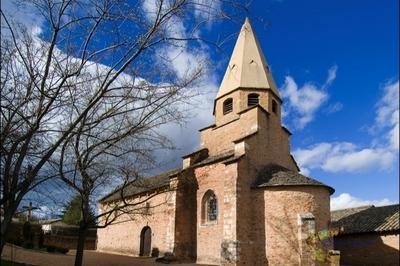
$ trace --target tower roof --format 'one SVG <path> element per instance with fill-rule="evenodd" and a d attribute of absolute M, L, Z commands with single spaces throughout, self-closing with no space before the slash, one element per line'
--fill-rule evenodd
<path fill-rule="evenodd" d="M 218 92 L 217 97 L 218 98 L 238 88 L 244 88 L 271 89 L 279 98 L 279 92 L 276 86 L 260 46 L 252 27 L 248 18 L 247 17 L 242 27 L 237 40 L 228 66 Z"/>

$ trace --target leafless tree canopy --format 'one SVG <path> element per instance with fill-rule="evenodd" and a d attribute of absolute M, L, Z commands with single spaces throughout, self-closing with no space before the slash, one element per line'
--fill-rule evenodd
<path fill-rule="evenodd" d="M 83 197 L 83 221 L 91 198 L 98 190 L 107 186 L 116 178 L 121 178 L 123 184 L 139 176 L 152 162 L 152 150 L 169 146 L 168 140 L 156 132 L 156 126 L 185 118 L 179 107 L 197 92 L 192 90 L 205 72 L 207 58 L 196 57 L 185 72 L 177 74 L 168 66 L 172 57 L 165 55 L 166 47 L 186 48 L 189 42 L 193 42 L 195 47 L 208 42 L 200 37 L 198 31 L 211 20 L 229 17 L 224 10 L 226 3 L 204 0 L 152 0 L 148 1 L 106 0 L 81 1 L 77 0 L 27 0 L 18 2 L 21 8 L 26 8 L 40 19 L 43 26 L 39 29 L 18 23 L 12 15 L 2 11 L 1 60 L 1 205 L 4 210 L 4 219 L 1 223 L 2 247 L 12 215 L 25 195 L 42 182 L 55 177 L 60 178 Z M 235 10 L 234 3 L 230 1 L 230 10 Z"/>

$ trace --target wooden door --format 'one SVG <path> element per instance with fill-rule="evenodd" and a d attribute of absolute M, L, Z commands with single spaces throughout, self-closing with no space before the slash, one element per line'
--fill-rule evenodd
<path fill-rule="evenodd" d="M 151 228 L 147 226 L 143 228 L 141 232 L 140 247 L 140 256 L 150 256 L 151 254 Z"/>

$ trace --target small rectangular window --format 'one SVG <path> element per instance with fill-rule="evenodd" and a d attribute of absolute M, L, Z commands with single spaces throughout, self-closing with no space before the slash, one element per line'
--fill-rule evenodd
<path fill-rule="evenodd" d="M 230 98 L 226 99 L 223 103 L 223 113 L 224 115 L 228 113 L 232 112 L 233 106 L 233 102 L 232 98 Z"/>

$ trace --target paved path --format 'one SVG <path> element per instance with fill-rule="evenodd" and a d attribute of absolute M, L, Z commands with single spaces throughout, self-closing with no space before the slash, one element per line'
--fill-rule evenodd
<path fill-rule="evenodd" d="M 25 249 L 12 245 L 6 245 L 4 248 L 2 258 L 8 260 L 40 266 L 70 266 L 74 264 L 75 254 L 75 249 L 66 254 L 57 254 Z M 167 265 L 161 263 L 157 263 L 154 258 L 142 258 L 127 256 L 104 253 L 93 251 L 85 251 L 83 264 L 86 266 L 152 266 L 156 265 L 159 266 Z M 198 264 L 175 264 L 181 266 L 201 266 Z"/>

